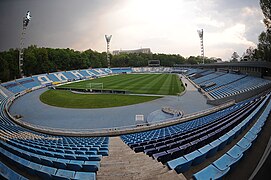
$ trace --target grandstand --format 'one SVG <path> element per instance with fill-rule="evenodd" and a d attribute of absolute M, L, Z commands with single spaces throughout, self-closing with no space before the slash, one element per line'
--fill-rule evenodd
<path fill-rule="evenodd" d="M 270 93 L 271 81 L 265 78 L 257 77 L 245 73 L 221 70 L 210 67 L 206 68 L 198 67 L 173 68 L 167 67 L 145 67 L 133 68 L 127 67 L 125 68 L 104 68 L 77 70 L 37 75 L 3 83 L 0 87 L 0 148 L 1 159 L 0 168 L 0 178 L 5 179 L 188 179 L 192 178 L 199 179 L 237 178 L 236 174 L 237 168 L 246 164 L 247 168 L 238 173 L 239 177 L 246 179 L 250 177 L 259 177 L 261 166 L 264 167 L 264 150 L 269 148 L 266 142 L 271 137 L 270 126 L 271 128 L 270 115 L 271 108 Z M 139 73 L 171 73 L 176 72 L 184 73 L 188 79 L 201 93 L 207 97 L 207 103 L 224 104 L 221 106 L 213 107 L 211 111 L 194 113 L 193 115 L 173 119 L 170 121 L 143 127 L 134 127 L 120 130 L 106 129 L 102 132 L 89 132 L 59 131 L 55 129 L 39 128 L 20 121 L 10 115 L 9 108 L 13 101 L 26 93 L 55 84 L 102 77 L 114 74 Z M 256 149 L 260 152 L 251 163 L 246 163 L 246 159 L 256 156 L 252 154 Z M 260 148 L 259 143 L 264 143 Z M 231 102 L 225 105 L 230 99 Z"/>

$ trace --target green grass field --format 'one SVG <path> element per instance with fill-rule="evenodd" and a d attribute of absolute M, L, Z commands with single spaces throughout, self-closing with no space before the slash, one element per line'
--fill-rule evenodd
<path fill-rule="evenodd" d="M 124 90 L 129 91 L 135 94 L 145 94 L 168 95 L 176 95 L 184 90 L 184 88 L 179 79 L 177 75 L 171 74 L 127 74 L 123 75 L 119 75 L 78 82 L 73 83 L 60 86 L 62 87 L 69 88 L 73 88 L 84 89 L 89 88 L 90 83 L 103 83 L 103 89 Z M 101 108 L 123 106 L 141 103 L 154 100 L 159 98 L 162 96 L 151 96 L 129 95 L 103 94 L 75 94 L 69 91 L 61 90 L 48 90 L 41 95 L 40 98 L 41 101 L 49 105 L 68 108 Z"/>
<path fill-rule="evenodd" d="M 40 98 L 41 101 L 46 104 L 59 107 L 72 108 L 99 108 L 114 107 L 123 106 L 141 103 L 154 100 L 159 98 L 161 97 L 147 96 L 136 96 L 109 94 L 75 94 L 69 91 L 61 90 L 48 90 L 41 95 Z"/>
<path fill-rule="evenodd" d="M 170 95 L 176 95 L 184 90 L 184 88 L 181 84 L 181 81 L 179 81 L 178 76 L 174 74 L 122 74 L 124 75 L 109 76 L 107 77 L 90 80 L 78 82 L 61 86 L 59 87 L 85 89 L 90 87 L 90 83 L 103 83 L 103 88 L 105 89 L 120 90 L 125 90 L 135 94 L 147 94 Z"/>

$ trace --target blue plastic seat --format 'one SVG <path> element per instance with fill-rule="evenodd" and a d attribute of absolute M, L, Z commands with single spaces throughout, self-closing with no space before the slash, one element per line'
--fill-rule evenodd
<path fill-rule="evenodd" d="M 178 174 L 181 173 L 185 172 L 185 171 L 189 170 L 190 166 L 192 165 L 192 161 L 188 161 L 187 159 L 183 157 L 180 157 L 178 158 L 167 162 L 167 166 L 171 169 L 176 171 Z"/>
<path fill-rule="evenodd" d="M 210 165 L 198 172 L 194 174 L 193 175 L 193 179 L 200 180 L 212 180 L 221 179 L 230 169 L 231 168 L 227 168 L 227 169 L 222 171 L 217 168 L 213 165 L 212 164 Z"/>
<path fill-rule="evenodd" d="M 227 150 L 227 154 L 233 158 L 236 164 L 243 156 L 243 153 L 241 147 L 240 147 L 237 145 L 233 146 L 228 152 Z"/>
<path fill-rule="evenodd" d="M 38 171 L 43 167 L 41 166 L 43 165 L 39 164 L 33 162 L 30 162 L 27 167 L 28 171 L 28 173 L 33 175 L 37 174 L 37 170 Z"/>
<path fill-rule="evenodd" d="M 231 130 L 227 133 L 226 133 L 229 137 L 227 143 L 228 144 L 230 144 L 235 137 L 235 132 Z"/>
<path fill-rule="evenodd" d="M 192 162 L 193 167 L 195 165 L 197 165 L 204 161 L 205 159 L 206 154 L 203 154 L 201 153 L 197 150 L 194 151 L 186 155 L 183 156 L 189 161 L 193 161 Z"/>
<path fill-rule="evenodd" d="M 66 170 L 62 169 L 58 169 L 56 173 L 57 174 L 52 175 L 53 179 L 60 180 L 68 180 L 74 178 L 75 174 L 75 171 Z"/>
<path fill-rule="evenodd" d="M 241 148 L 243 152 L 243 153 L 249 149 L 251 147 L 252 143 L 248 140 L 246 138 L 242 138 L 238 143 L 237 141 L 237 144 L 240 148 L 241 146 Z"/>
<path fill-rule="evenodd" d="M 76 176 L 72 179 L 77 180 L 83 180 L 81 179 L 86 180 L 96 180 L 96 173 L 90 172 L 76 172 L 75 175 Z"/>
<path fill-rule="evenodd" d="M 54 175 L 57 171 L 57 169 L 52 167 L 44 166 L 40 167 L 42 168 L 37 172 L 37 175 L 43 178 L 44 179 L 52 179 L 52 175 Z"/>
<path fill-rule="evenodd" d="M 228 155 L 229 154 L 225 154 L 218 159 L 212 163 L 213 165 L 219 169 L 219 170 L 224 171 L 231 167 L 231 165 L 235 164 L 236 163 L 235 159 Z"/>
<path fill-rule="evenodd" d="M 252 133 L 248 131 L 245 135 L 244 138 L 245 138 L 251 142 L 252 144 L 257 137 L 257 134 Z"/>
<path fill-rule="evenodd" d="M 53 161 L 53 166 L 60 169 L 66 169 L 67 167 L 67 163 L 71 162 L 69 161 L 71 160 L 63 159 L 56 159 L 56 161 Z"/>
<path fill-rule="evenodd" d="M 1 162 L 0 163 L 0 178 L 3 179 L 11 179 L 22 180 L 26 180 L 28 179 L 24 177 L 14 171 Z"/>
<path fill-rule="evenodd" d="M 209 144 L 212 148 L 210 150 L 207 155 L 207 158 L 212 157 L 215 155 L 218 150 L 219 147 L 221 143 L 221 140 L 218 139 L 214 141 Z"/>
<path fill-rule="evenodd" d="M 94 172 L 98 171 L 98 170 L 100 166 L 100 162 L 98 161 L 85 161 L 83 165 L 82 163 L 82 167 L 84 171 L 90 172 Z"/>
<path fill-rule="evenodd" d="M 74 171 L 80 171 L 82 169 L 82 165 L 84 162 L 85 161 L 75 160 L 70 160 L 70 162 L 66 163 L 67 167 L 67 169 Z"/>
<path fill-rule="evenodd" d="M 224 149 L 227 144 L 229 140 L 229 135 L 228 134 L 224 134 L 224 135 L 219 138 L 219 139 L 221 142 L 221 144 L 219 146 L 218 151 L 222 150 L 223 149 Z"/>

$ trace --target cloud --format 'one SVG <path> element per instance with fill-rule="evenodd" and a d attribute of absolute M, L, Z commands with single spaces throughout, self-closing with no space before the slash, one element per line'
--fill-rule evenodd
<path fill-rule="evenodd" d="M 260 22 L 263 18 L 258 2 L 254 0 L 239 1 L 233 0 L 170 0 L 166 1 L 162 0 L 127 0 L 123 1 L 119 0 L 81 0 L 77 1 L 69 0 L 60 0 L 56 1 L 52 0 L 43 1 L 27 0 L 23 1 L 17 0 L 2 0 L 0 3 L 0 9 L 2 13 L 0 21 L 1 26 L 0 31 L 1 40 L 0 45 L 0 50 L 4 50 L 11 47 L 15 48 L 19 46 L 19 42 L 21 30 L 22 17 L 28 9 L 31 11 L 33 17 L 26 32 L 25 45 L 35 44 L 39 46 L 65 48 L 69 47 L 78 50 L 85 50 L 90 48 L 99 51 L 105 51 L 106 46 L 104 36 L 106 34 L 112 34 L 111 50 L 118 49 L 133 49 L 143 47 L 150 47 L 153 52 L 173 53 L 177 53 L 186 57 L 200 54 L 199 39 L 197 32 L 198 29 L 204 29 L 204 39 L 206 55 L 210 57 L 215 56 L 227 59 L 231 56 L 232 51 L 236 51 L 240 54 L 250 46 L 257 44 L 257 38 L 260 32 L 264 30 L 264 25 Z"/>

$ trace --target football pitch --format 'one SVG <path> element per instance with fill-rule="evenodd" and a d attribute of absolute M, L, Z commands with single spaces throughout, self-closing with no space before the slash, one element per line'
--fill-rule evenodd
<path fill-rule="evenodd" d="M 173 74 L 124 74 L 120 75 L 115 75 L 106 77 L 83 81 L 68 84 L 60 86 L 64 88 L 83 89 L 89 89 L 91 85 L 95 84 L 98 89 L 102 88 L 97 86 L 102 83 L 103 89 L 118 90 L 124 90 L 137 95 L 104 94 L 75 94 L 69 91 L 63 90 L 49 90 L 45 92 L 40 96 L 40 100 L 44 103 L 50 105 L 59 107 L 72 108 L 104 108 L 113 107 L 124 106 L 141 103 L 154 100 L 162 97 L 161 95 L 176 95 L 184 90 L 183 86 L 177 75 Z M 145 95 L 143 96 L 139 94 L 154 94 L 159 96 L 151 96 Z"/>
<path fill-rule="evenodd" d="M 97 88 L 101 88 L 96 83 L 102 83 L 103 89 L 118 90 L 124 90 L 134 94 L 145 94 L 168 95 L 176 95 L 184 90 L 183 86 L 177 75 L 173 74 L 124 74 L 120 75 L 117 75 L 100 78 L 73 83 L 64 85 L 59 87 L 68 88 L 88 89 L 95 84 Z M 95 87 L 92 88 L 95 89 Z"/>

